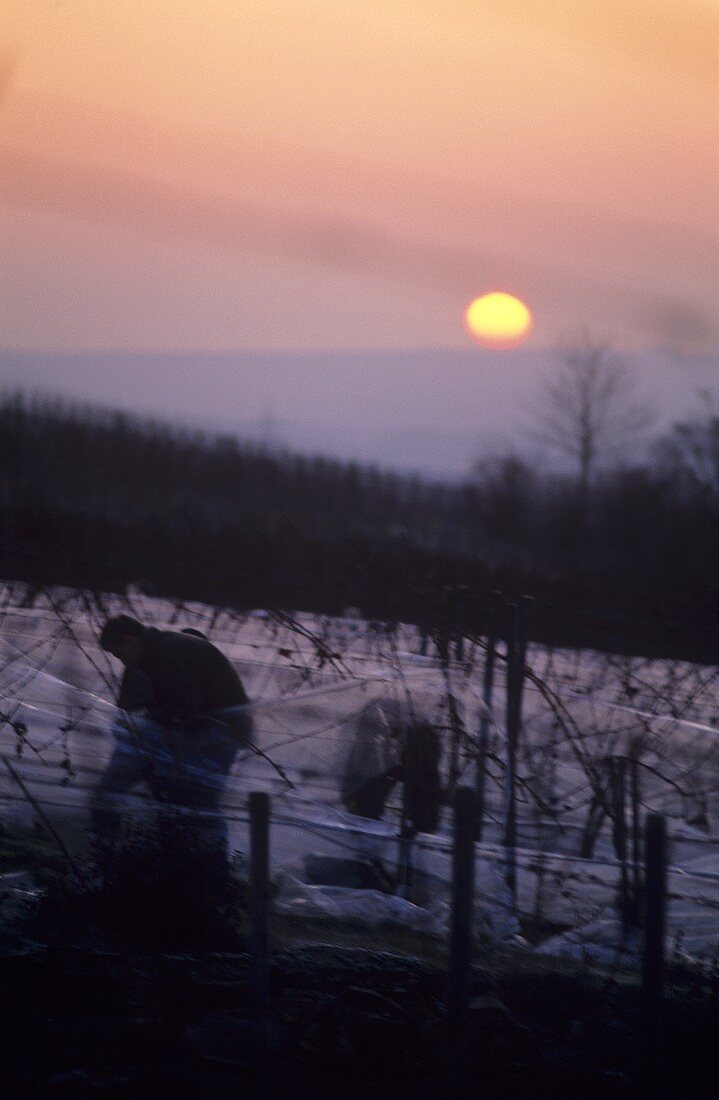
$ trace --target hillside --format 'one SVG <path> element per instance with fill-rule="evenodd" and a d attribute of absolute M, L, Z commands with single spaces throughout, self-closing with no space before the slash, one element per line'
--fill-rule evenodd
<path fill-rule="evenodd" d="M 471 483 L 448 485 L 321 457 L 309 457 L 88 407 L 9 396 L 0 405 L 0 498 L 3 522 L 0 546 L 7 574 L 39 586 L 54 583 L 117 591 L 134 582 L 159 595 L 200 599 L 237 608 L 267 606 L 335 613 L 357 606 L 370 618 L 399 619 L 432 628 L 448 625 L 447 588 L 466 587 L 461 613 L 468 628 L 482 628 L 490 590 L 535 596 L 532 630 L 536 637 L 556 643 L 714 661 L 719 605 L 717 498 L 710 468 L 703 483 L 677 458 L 673 467 L 621 469 L 596 484 L 589 514 L 573 483 L 509 457 L 481 467 Z M 707 447 L 712 445 L 713 420 L 707 427 Z"/>

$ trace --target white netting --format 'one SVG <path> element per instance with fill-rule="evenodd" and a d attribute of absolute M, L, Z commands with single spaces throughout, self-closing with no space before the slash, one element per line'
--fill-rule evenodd
<path fill-rule="evenodd" d="M 87 848 L 92 802 L 117 744 L 152 743 L 153 730 L 144 718 L 123 719 L 114 704 L 119 668 L 97 645 L 98 628 L 107 616 L 128 610 L 150 626 L 201 629 L 226 653 L 240 673 L 251 701 L 256 745 L 239 752 L 224 786 L 222 814 L 229 826 L 231 846 L 247 851 L 247 792 L 270 791 L 273 806 L 272 863 L 276 874 L 285 869 L 285 883 L 305 883 L 295 889 L 297 909 L 307 908 L 309 897 L 337 912 L 340 885 L 303 880 L 309 856 L 373 862 L 398 881 L 403 901 L 420 903 L 440 928 L 451 872 L 451 821 L 447 798 L 459 783 L 474 784 L 482 705 L 483 639 L 467 640 L 463 662 L 441 662 L 431 645 L 427 656 L 415 627 L 264 613 L 241 615 L 196 604 L 182 606 L 145 597 L 94 599 L 54 589 L 31 601 L 20 586 L 7 586 L 0 596 L 0 744 L 4 773 L 0 789 L 5 820 L 25 823 L 40 808 L 74 852 Z M 577 953 L 632 953 L 615 915 L 622 873 L 630 888 L 639 871 L 634 865 L 641 837 L 632 831 L 634 812 L 641 823 L 649 809 L 668 815 L 671 846 L 669 937 L 678 952 L 710 958 L 717 950 L 719 891 L 719 736 L 716 729 L 716 672 L 699 666 L 531 648 L 518 771 L 517 913 L 556 934 L 543 948 Z M 494 693 L 494 719 L 489 728 L 484 832 L 477 852 L 478 918 L 485 933 L 506 939 L 520 928 L 505 883 L 505 855 L 502 845 L 505 767 L 504 666 L 500 651 Z M 402 841 L 403 793 L 401 770 L 414 729 L 436 732 L 442 803 L 434 830 Z M 102 796 L 108 813 L 148 814 L 157 807 L 149 783 L 139 782 L 130 794 Z M 378 820 L 357 815 L 357 792 L 383 776 Z M 368 908 L 368 927 L 381 908 L 391 923 L 404 907 L 384 900 Z M 619 787 L 626 821 L 622 870 L 616 820 Z M 345 909 L 355 914 L 360 901 L 357 887 L 347 895 Z M 162 767 L 161 748 L 154 753 L 154 765 Z"/>

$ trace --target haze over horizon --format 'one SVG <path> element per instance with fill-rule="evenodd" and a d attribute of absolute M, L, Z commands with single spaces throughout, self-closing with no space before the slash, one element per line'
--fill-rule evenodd
<path fill-rule="evenodd" d="M 0 347 L 0 389 L 61 395 L 72 401 L 119 409 L 211 432 L 231 433 L 265 445 L 360 462 L 455 481 L 468 477 L 474 463 L 488 456 L 518 453 L 538 462 L 556 464 L 557 458 L 540 449 L 528 436 L 532 408 L 540 398 L 543 381 L 557 369 L 562 350 L 525 347 L 499 352 L 476 348 L 444 348 L 354 352 L 210 351 L 161 352 L 111 351 L 46 353 Z M 621 355 L 636 384 L 637 397 L 654 405 L 656 421 L 625 460 L 640 458 L 643 444 L 652 434 L 699 410 L 698 392 L 705 389 L 719 397 L 719 372 L 715 355 L 679 355 L 671 349 L 646 350 Z"/>

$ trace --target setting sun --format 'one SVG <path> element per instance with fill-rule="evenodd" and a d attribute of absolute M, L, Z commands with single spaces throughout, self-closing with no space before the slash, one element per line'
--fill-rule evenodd
<path fill-rule="evenodd" d="M 492 292 L 474 299 L 465 310 L 464 319 L 466 330 L 475 341 L 487 347 L 498 348 L 508 348 L 517 346 L 525 341 L 533 330 L 533 320 L 531 312 L 521 300 L 507 293 L 501 292 Z"/>

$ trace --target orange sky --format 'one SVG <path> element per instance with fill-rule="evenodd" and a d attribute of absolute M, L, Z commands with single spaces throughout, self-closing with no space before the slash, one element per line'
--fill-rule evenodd
<path fill-rule="evenodd" d="M 0 166 L 2 245 L 0 343 L 30 347 L 349 348 L 463 346 L 462 310 L 471 297 L 496 288 L 523 296 L 536 313 L 535 343 L 542 347 L 582 324 L 627 345 L 662 343 L 710 351 L 719 344 L 717 185 L 719 174 L 719 5 L 712 0 L 387 0 L 379 5 L 360 0 L 141 0 L 5 0 L 0 25 Z"/>

